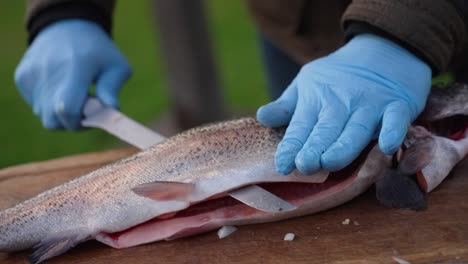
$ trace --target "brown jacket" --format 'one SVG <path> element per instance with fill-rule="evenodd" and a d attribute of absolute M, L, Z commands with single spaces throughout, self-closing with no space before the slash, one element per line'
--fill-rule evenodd
<path fill-rule="evenodd" d="M 437 0 L 362 0 L 346 1 L 296 0 L 282 1 L 260 0 L 247 0 L 254 18 L 262 31 L 266 34 L 279 46 L 288 52 L 295 60 L 303 63 L 327 54 L 339 47 L 343 42 L 362 30 L 349 26 L 358 23 L 367 27 L 366 31 L 377 32 L 396 41 L 415 53 L 432 65 L 436 72 L 446 69 L 456 52 L 460 52 L 466 39 L 465 22 L 451 1 Z"/>
<path fill-rule="evenodd" d="M 341 46 L 345 40 L 356 34 L 367 32 L 384 36 L 397 42 L 430 64 L 436 73 L 446 69 L 457 54 L 464 50 L 467 29 L 465 23 L 465 15 L 468 11 L 463 1 L 451 0 L 337 0 L 333 1 L 315 0 L 247 0 L 248 6 L 260 30 L 294 59 L 301 64 L 321 56 L 326 55 Z M 84 18 L 100 23 L 109 33 L 111 29 L 112 13 L 115 1 L 111 0 L 28 0 L 26 21 L 31 41 L 42 28 L 52 22 L 65 18 Z"/>

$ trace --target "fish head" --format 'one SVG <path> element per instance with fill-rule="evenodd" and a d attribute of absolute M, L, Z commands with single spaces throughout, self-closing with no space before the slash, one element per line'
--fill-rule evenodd
<path fill-rule="evenodd" d="M 441 85 L 433 87 L 424 110 L 414 123 L 408 130 L 407 136 L 400 152 L 399 164 L 398 169 L 400 173 L 407 175 L 415 175 L 420 186 L 425 192 L 430 192 L 442 182 L 449 174 L 456 165 L 465 157 L 468 152 L 468 140 L 467 136 L 468 120 L 468 87 L 466 84 L 457 83 L 453 84 Z"/>

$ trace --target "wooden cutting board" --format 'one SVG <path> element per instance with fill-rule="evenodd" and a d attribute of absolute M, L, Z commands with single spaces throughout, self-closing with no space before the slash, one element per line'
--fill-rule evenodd
<path fill-rule="evenodd" d="M 375 199 L 373 189 L 350 202 L 328 211 L 304 217 L 274 223 L 243 226 L 236 232 L 227 238 L 219 240 L 215 232 L 167 242 L 159 242 L 127 249 L 116 250 L 94 241 L 83 243 L 64 255 L 54 258 L 46 263 L 75 263 L 86 264 L 109 263 L 309 263 L 397 263 L 392 257 L 398 257 L 412 263 L 468 263 L 468 162 L 457 167 L 455 172 L 440 186 L 428 196 L 428 210 L 421 212 L 386 208 L 379 205 Z M 42 162 L 27 164 L 0 170 L 0 209 L 7 208 L 50 188 L 111 162 L 134 153 L 136 149 L 119 149 L 109 151 L 68 157 Z M 0 253 L 0 263 L 27 263 L 28 251 L 12 254 Z M 289 242 L 283 240 L 284 235 L 289 232 L 296 233 L 296 240 Z M 351 220 L 348 226 L 342 223 L 347 219 Z"/>

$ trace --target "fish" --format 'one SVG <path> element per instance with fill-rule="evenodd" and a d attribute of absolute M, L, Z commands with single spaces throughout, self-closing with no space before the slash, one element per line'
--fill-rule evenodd
<path fill-rule="evenodd" d="M 124 159 L 103 167 L 81 177 L 49 190 L 18 205 L 0 212 L 0 251 L 14 251 L 32 248 L 31 263 L 38 263 L 65 252 L 81 242 L 94 239 L 115 248 L 125 248 L 162 240 L 168 240 L 213 230 L 226 225 L 239 225 L 277 221 L 325 210 L 346 202 L 365 191 L 374 182 L 373 178 L 391 159 L 383 154 L 375 147 L 370 148 L 348 168 L 336 173 L 320 172 L 311 176 L 301 175 L 297 170 L 287 176 L 280 175 L 274 169 L 274 152 L 284 133 L 284 128 L 274 129 L 265 127 L 253 118 L 237 119 L 190 130 Z M 260 211 L 243 204 L 226 195 L 228 191 L 252 184 L 257 184 L 293 204 L 298 209 L 273 214 Z"/>
<path fill-rule="evenodd" d="M 50 258 L 64 253 L 83 241 L 95 239 L 113 248 L 127 248 L 158 241 L 175 239 L 210 231 L 223 226 L 235 226 L 278 221 L 310 214 L 329 209 L 350 201 L 364 192 L 385 175 L 393 169 L 394 157 L 382 153 L 375 142 L 370 143 L 352 163 L 342 170 L 335 172 L 322 171 L 310 176 L 302 175 L 296 170 L 286 176 L 278 174 L 274 168 L 274 153 L 285 132 L 285 128 L 269 128 L 262 125 L 255 119 L 249 117 L 197 127 L 179 134 L 149 148 L 49 190 L 17 205 L 0 212 L 0 251 L 9 252 L 32 248 L 30 263 L 40 263 Z M 228 192 L 246 186 L 256 184 L 296 206 L 296 210 L 268 213 L 254 209 L 228 196 Z M 390 177 L 383 185 L 393 182 Z M 406 177 L 400 170 L 396 171 Z"/>

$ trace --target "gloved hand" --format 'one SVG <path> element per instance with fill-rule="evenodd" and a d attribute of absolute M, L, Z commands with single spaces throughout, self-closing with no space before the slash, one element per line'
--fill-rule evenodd
<path fill-rule="evenodd" d="M 257 118 L 263 124 L 270 127 L 288 126 L 284 137 L 278 146 L 275 158 L 276 171 L 288 175 L 295 167 L 304 174 L 311 174 L 322 168 L 329 171 L 336 171 L 351 163 L 371 140 L 375 134 L 379 133 L 379 147 L 386 154 L 394 154 L 404 139 L 408 126 L 423 109 L 430 90 L 431 80 L 431 69 L 426 63 L 391 41 L 374 35 L 362 34 L 354 37 L 344 46 L 328 56 L 313 61 L 303 66 L 291 84 L 277 100 L 258 109 Z"/>
<path fill-rule="evenodd" d="M 17 68 L 15 74 L 15 81 L 23 97 L 33 109 L 34 113 L 41 118 L 43 126 L 49 129 L 60 129 L 64 128 L 72 130 L 79 129 L 82 116 L 82 108 L 86 99 L 91 84 L 96 83 L 95 95 L 105 104 L 114 107 L 118 107 L 118 93 L 122 85 L 131 75 L 131 67 L 107 34 L 100 26 L 90 21 L 75 19 L 57 21 L 43 29 L 36 37 Z"/>

